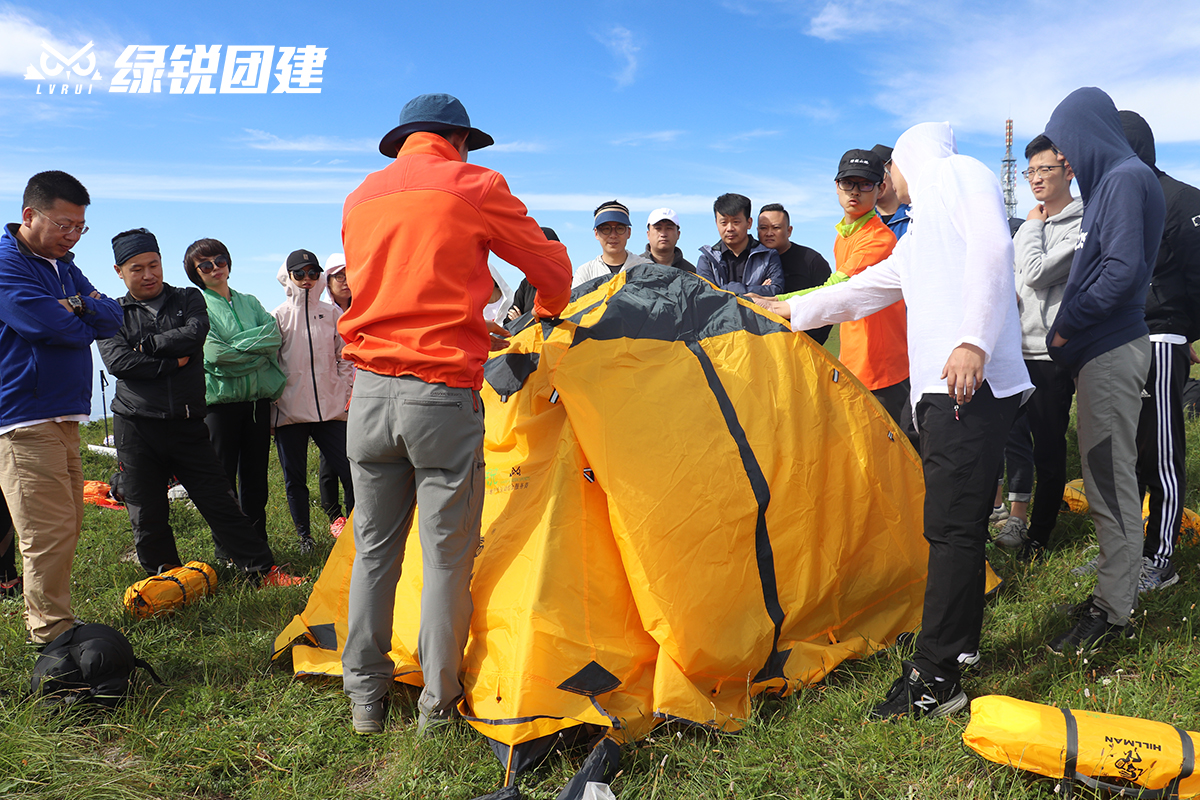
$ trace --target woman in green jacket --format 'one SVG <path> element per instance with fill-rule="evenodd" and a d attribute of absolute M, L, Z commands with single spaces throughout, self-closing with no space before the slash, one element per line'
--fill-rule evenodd
<path fill-rule="evenodd" d="M 243 512 L 250 518 L 265 542 L 266 538 L 265 510 L 268 494 L 267 476 L 270 442 L 270 403 L 281 395 L 287 381 L 277 361 L 282 338 L 277 323 L 254 296 L 233 291 L 227 283 L 233 262 L 225 245 L 216 239 L 200 239 L 188 247 L 183 262 L 188 278 L 202 290 L 208 309 L 210 328 L 204 348 L 207 415 L 205 420 L 214 447 L 239 498 Z"/>

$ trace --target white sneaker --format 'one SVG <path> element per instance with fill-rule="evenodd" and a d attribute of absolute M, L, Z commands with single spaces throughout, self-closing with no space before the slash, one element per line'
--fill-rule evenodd
<path fill-rule="evenodd" d="M 993 508 L 991 515 L 989 517 L 989 524 L 996 524 L 1007 520 L 1010 516 L 1010 510 L 1007 508 L 1002 501 L 1001 504 Z"/>
<path fill-rule="evenodd" d="M 1018 549 L 1028 540 L 1028 528 L 1026 522 L 1018 517 L 1009 516 L 1000 530 L 992 540 L 999 546 L 1009 549 Z"/>

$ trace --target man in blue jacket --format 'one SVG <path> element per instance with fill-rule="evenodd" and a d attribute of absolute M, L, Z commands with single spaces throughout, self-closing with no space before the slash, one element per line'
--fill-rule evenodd
<path fill-rule="evenodd" d="M 1109 641 L 1131 636 L 1129 622 L 1137 601 L 1142 562 L 1141 498 L 1138 493 L 1136 431 L 1142 392 L 1151 360 L 1145 312 L 1147 291 L 1163 230 L 1165 211 L 1163 192 L 1153 171 L 1139 159 L 1127 141 L 1118 112 L 1108 94 L 1088 86 L 1069 94 L 1052 113 L 1045 132 L 1059 157 L 1073 169 L 1085 207 L 1075 254 L 1058 313 L 1046 336 L 1050 356 L 1070 370 L 1076 379 L 1077 427 L 1085 488 L 1100 548 L 1095 593 L 1075 611 L 1075 625 L 1048 645 L 1054 653 L 1091 652 Z"/>
<path fill-rule="evenodd" d="M 71 628 L 75 621 L 70 604 L 70 573 L 83 518 L 83 481 L 78 424 L 87 421 L 91 406 L 92 368 L 90 345 L 95 339 L 113 336 L 121 326 L 122 312 L 117 302 L 100 294 L 74 264 L 71 250 L 86 231 L 85 213 L 91 199 L 81 182 L 64 172 L 52 171 L 33 175 L 24 192 L 21 222 L 7 225 L 0 239 L 0 487 L 9 505 L 23 558 L 25 619 L 31 643 L 41 646 Z"/>
<path fill-rule="evenodd" d="M 700 247 L 701 255 L 696 266 L 696 274 L 710 281 L 720 288 L 736 294 L 752 293 L 770 298 L 783 291 L 784 277 L 782 264 L 778 253 L 755 240 L 749 233 L 752 222 L 750 199 L 740 194 L 723 194 L 714 203 L 715 221 L 721 240 L 711 247 L 707 246 Z"/>

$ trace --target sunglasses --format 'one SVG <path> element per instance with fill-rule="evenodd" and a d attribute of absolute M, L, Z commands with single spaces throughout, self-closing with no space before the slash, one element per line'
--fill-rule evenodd
<path fill-rule="evenodd" d="M 322 274 L 322 269 L 315 266 L 311 266 L 307 268 L 297 268 L 290 271 L 290 275 L 297 280 L 302 280 L 307 277 L 309 279 L 315 280 Z"/>
<path fill-rule="evenodd" d="M 217 267 L 228 267 L 229 261 L 225 256 L 217 256 L 216 258 L 196 264 L 196 269 L 202 273 L 209 274 Z"/>

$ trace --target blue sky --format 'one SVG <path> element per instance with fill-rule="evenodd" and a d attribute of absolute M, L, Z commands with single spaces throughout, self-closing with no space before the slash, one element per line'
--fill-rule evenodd
<path fill-rule="evenodd" d="M 636 3 L 362 3 L 267 5 L 217 1 L 192 5 L 103 1 L 49 5 L 0 3 L 0 202 L 15 222 L 25 181 L 36 171 L 62 168 L 82 180 L 92 195 L 87 234 L 76 249 L 77 262 L 104 293 L 124 292 L 112 271 L 111 235 L 144 225 L 160 237 L 168 282 L 183 284 L 182 252 L 197 237 L 219 237 L 234 255 L 231 284 L 272 308 L 284 299 L 274 274 L 288 251 L 303 247 L 324 257 L 340 248 L 340 204 L 366 174 L 388 163 L 375 149 L 408 98 L 440 90 L 460 97 L 476 125 L 494 136 L 496 146 L 472 154 L 472 160 L 502 172 L 538 222 L 556 229 L 577 265 L 600 252 L 591 232 L 591 209 L 614 196 L 633 208 L 632 249 L 642 250 L 645 214 L 664 204 L 681 212 L 681 247 L 693 262 L 698 246 L 716 241 L 710 203 L 723 191 L 747 194 L 755 206 L 782 201 L 791 213 L 795 240 L 830 256 L 839 210 L 831 184 L 838 158 L 846 149 L 888 143 L 917 121 L 949 120 L 961 150 L 1000 172 L 1005 117 L 1014 119 L 1018 171 L 1025 166 L 1020 153 L 1061 98 L 1080 85 L 1096 85 L 1147 119 L 1156 133 L 1160 168 L 1200 186 L 1200 5 L 1175 3 L 1168 17 L 1125 2 L 885 2 L 780 0 Z M 251 45 L 326 48 L 318 93 L 192 94 L 149 93 L 111 93 L 118 59 L 128 46 L 198 45 L 232 46 Z M 26 79 L 29 69 L 67 61 L 91 41 L 95 62 L 79 57 L 68 94 L 48 94 L 63 76 Z M 1018 176 L 1018 210 L 1023 217 L 1034 201 Z"/>

